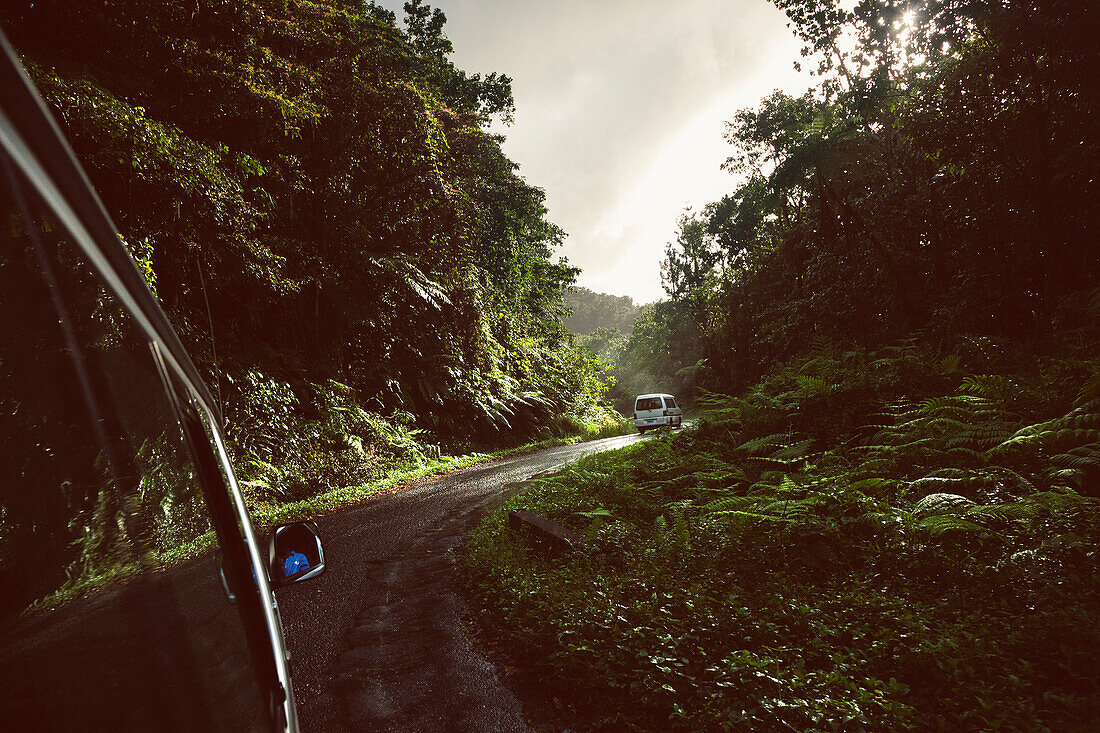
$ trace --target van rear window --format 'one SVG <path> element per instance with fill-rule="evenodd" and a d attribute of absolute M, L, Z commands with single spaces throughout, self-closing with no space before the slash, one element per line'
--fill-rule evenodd
<path fill-rule="evenodd" d="M 637 400 L 635 411 L 644 411 L 649 410 L 662 409 L 662 405 L 661 398 L 655 397 L 651 398 L 644 398 Z"/>

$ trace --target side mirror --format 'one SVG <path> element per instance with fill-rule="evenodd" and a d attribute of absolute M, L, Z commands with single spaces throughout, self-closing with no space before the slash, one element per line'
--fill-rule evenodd
<path fill-rule="evenodd" d="M 312 578 L 322 573 L 325 567 L 323 548 L 316 526 L 313 522 L 297 522 L 277 525 L 272 532 L 269 548 L 269 576 L 273 589 Z"/>

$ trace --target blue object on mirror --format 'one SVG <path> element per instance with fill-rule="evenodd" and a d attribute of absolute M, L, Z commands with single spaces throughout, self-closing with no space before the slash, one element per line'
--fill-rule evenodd
<path fill-rule="evenodd" d="M 325 558 L 316 526 L 313 522 L 294 522 L 277 525 L 273 528 L 268 550 L 268 566 L 269 580 L 275 588 L 313 578 L 325 570 Z"/>
<path fill-rule="evenodd" d="M 285 560 L 283 565 L 284 577 L 289 578 L 309 569 L 311 565 L 306 555 L 293 550 Z"/>

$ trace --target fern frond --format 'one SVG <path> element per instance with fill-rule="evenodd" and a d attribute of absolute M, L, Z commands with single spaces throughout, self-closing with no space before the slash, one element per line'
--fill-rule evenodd
<path fill-rule="evenodd" d="M 1059 446 L 1063 447 L 1074 444 L 1082 444 L 1100 441 L 1100 429 L 1078 428 L 1044 429 L 1038 425 L 1023 428 L 1011 437 L 990 449 L 987 455 L 994 457 L 1011 451 L 1030 450 L 1041 448 L 1051 449 Z"/>
<path fill-rule="evenodd" d="M 783 446 L 769 457 L 773 459 L 782 461 L 786 460 L 801 459 L 807 457 L 807 449 L 814 443 L 813 439 L 807 439 L 798 442 Z"/>
<path fill-rule="evenodd" d="M 801 392 L 808 393 L 827 394 L 835 390 L 837 386 L 824 379 L 817 377 L 802 375 L 796 375 L 795 380 Z"/>
<path fill-rule="evenodd" d="M 701 507 L 702 512 L 704 516 L 709 516 L 726 512 L 733 511 L 743 510 L 749 507 L 756 507 L 759 503 L 759 498 L 750 496 L 730 496 L 714 500 Z"/>
<path fill-rule="evenodd" d="M 954 515 L 931 515 L 918 520 L 917 527 L 926 531 L 934 536 L 938 536 L 948 533 L 977 533 L 987 531 L 980 525 Z"/>
<path fill-rule="evenodd" d="M 952 354 L 945 357 L 938 362 L 938 366 L 944 373 L 951 374 L 955 373 L 958 369 L 961 359 L 959 355 L 955 354 Z"/>
<path fill-rule="evenodd" d="M 716 517 L 741 517 L 785 523 L 792 523 L 793 519 L 771 515 L 757 513 L 739 510 L 728 510 L 726 511 L 717 511 L 707 516 Z"/>
<path fill-rule="evenodd" d="M 913 515 L 918 518 L 930 516 L 937 516 L 958 514 L 974 506 L 975 502 L 965 496 L 949 493 L 936 493 L 925 496 L 914 506 Z"/>
<path fill-rule="evenodd" d="M 856 527 L 865 528 L 876 530 L 900 524 L 903 520 L 902 515 L 897 512 L 889 512 L 873 511 L 861 514 L 854 519 L 853 523 Z"/>
<path fill-rule="evenodd" d="M 737 447 L 735 451 L 742 451 L 754 453 L 762 449 L 782 442 L 790 437 L 788 433 L 776 433 L 751 440 Z"/>
<path fill-rule="evenodd" d="M 738 483 L 743 483 L 749 480 L 741 466 L 727 466 L 725 470 L 696 471 L 690 476 L 702 489 L 726 489 Z"/>
<path fill-rule="evenodd" d="M 988 374 L 970 375 L 964 378 L 960 389 L 969 393 L 989 398 L 1000 398 L 1019 389 L 1014 381 L 1002 375 Z"/>
<path fill-rule="evenodd" d="M 1036 508 L 1025 504 L 1017 503 L 1006 503 L 1004 504 L 980 505 L 968 508 L 964 511 L 963 516 L 980 523 L 991 522 L 1005 524 L 1013 521 L 1026 519 L 1036 516 L 1037 512 Z"/>

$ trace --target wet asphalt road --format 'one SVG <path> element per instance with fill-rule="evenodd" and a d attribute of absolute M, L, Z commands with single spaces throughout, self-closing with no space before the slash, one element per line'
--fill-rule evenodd
<path fill-rule="evenodd" d="M 338 731 L 469 731 L 484 732 L 529 731 L 519 701 L 497 678 L 493 665 L 478 655 L 460 628 L 461 606 L 456 572 L 461 544 L 479 519 L 518 489 L 506 486 L 574 460 L 585 453 L 618 448 L 644 439 L 636 434 L 549 449 L 480 465 L 430 479 L 372 499 L 319 520 L 328 568 L 318 579 L 278 590 L 277 596 L 289 647 L 301 729 L 307 733 Z"/>

